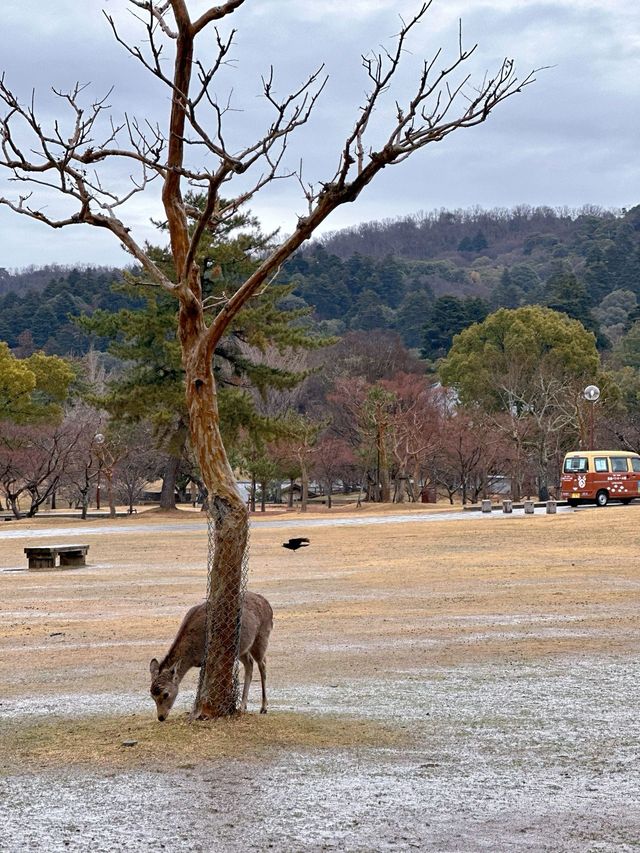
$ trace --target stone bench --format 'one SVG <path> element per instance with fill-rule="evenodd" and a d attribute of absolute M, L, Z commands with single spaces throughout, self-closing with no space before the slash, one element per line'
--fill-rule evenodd
<path fill-rule="evenodd" d="M 58 556 L 60 567 L 74 567 L 86 565 L 86 557 L 89 547 L 88 545 L 52 545 L 48 546 L 43 546 L 25 547 L 24 551 L 27 557 L 29 569 L 55 568 Z"/>

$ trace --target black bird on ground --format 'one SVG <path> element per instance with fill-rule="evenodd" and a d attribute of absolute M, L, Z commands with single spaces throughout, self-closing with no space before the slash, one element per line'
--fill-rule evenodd
<path fill-rule="evenodd" d="M 287 542 L 283 543 L 283 547 L 288 549 L 294 551 L 302 547 L 306 547 L 310 544 L 310 540 L 305 537 L 301 537 L 297 538 L 290 538 Z"/>

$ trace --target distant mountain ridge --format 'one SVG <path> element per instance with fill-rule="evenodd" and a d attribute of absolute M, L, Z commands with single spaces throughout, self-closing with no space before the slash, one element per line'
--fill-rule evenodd
<path fill-rule="evenodd" d="M 322 236 L 301 250 L 284 265 L 278 281 L 293 285 L 293 293 L 286 298 L 291 307 L 314 306 L 315 318 L 326 333 L 339 335 L 351 330 L 388 330 L 397 332 L 408 347 L 419 348 L 432 359 L 444 353 L 454 334 L 499 307 L 515 308 L 526 304 L 544 304 L 576 317 L 597 335 L 600 347 L 619 337 L 640 312 L 640 205 L 627 210 L 608 210 L 591 206 L 578 209 L 521 206 L 511 209 L 438 211 L 378 222 L 370 222 Z M 100 340 L 91 340 L 73 322 L 71 316 L 101 308 L 112 310 L 136 305 L 123 291 L 113 291 L 108 285 L 122 277 L 121 270 L 99 267 L 70 268 L 50 266 L 11 273 L 0 269 L 0 340 L 6 340 L 13 349 L 41 348 L 50 353 L 84 352 L 89 345 L 101 346 Z"/>
<path fill-rule="evenodd" d="M 621 291 L 628 295 L 613 300 L 624 305 L 640 296 L 640 207 L 618 211 L 589 207 L 577 210 L 522 206 L 513 209 L 440 211 L 361 225 L 323 236 L 297 254 L 285 267 L 284 277 L 295 286 L 295 295 L 316 309 L 319 319 L 326 322 L 328 331 L 338 334 L 346 330 L 383 328 L 397 331 L 409 347 L 423 346 L 434 316 L 456 313 L 455 331 L 500 307 L 514 308 L 527 304 L 546 304 L 578 318 L 599 335 L 597 319 L 588 312 L 600 310 L 604 299 Z M 442 341 L 438 353 L 452 336 L 439 328 L 436 338 Z M 605 346 L 606 334 L 598 337 Z"/>
<path fill-rule="evenodd" d="M 329 252 L 345 259 L 356 253 L 379 259 L 387 255 L 416 260 L 421 260 L 453 256 L 466 263 L 480 253 L 492 258 L 523 249 L 530 254 L 544 236 L 552 237 L 560 243 L 571 243 L 578 247 L 598 235 L 603 236 L 609 226 L 614 226 L 626 220 L 637 226 L 640 215 L 640 205 L 629 210 L 607 209 L 590 205 L 578 209 L 521 205 L 510 209 L 504 208 L 485 209 L 481 208 L 421 212 L 403 217 L 367 222 L 324 235 L 314 242 L 321 245 Z M 479 231 L 483 235 L 486 245 L 473 246 Z"/>

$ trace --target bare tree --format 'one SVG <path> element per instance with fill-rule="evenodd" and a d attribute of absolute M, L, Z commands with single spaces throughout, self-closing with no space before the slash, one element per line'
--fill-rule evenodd
<path fill-rule="evenodd" d="M 120 438 L 123 448 L 123 453 L 114 466 L 114 478 L 116 495 L 121 503 L 127 504 L 130 515 L 134 512 L 134 504 L 140 500 L 150 479 L 156 476 L 160 466 L 157 450 L 154 448 L 151 431 L 147 423 L 133 424 Z"/>
<path fill-rule="evenodd" d="M 212 367 L 213 352 L 238 311 L 273 278 L 284 261 L 341 205 L 355 201 L 366 186 L 386 167 L 397 164 L 428 144 L 440 141 L 455 130 L 481 124 L 496 106 L 531 82 L 533 75 L 518 79 L 512 60 L 506 58 L 494 75 L 488 75 L 474 88 L 464 67 L 474 50 L 460 49 L 448 65 L 439 54 L 422 63 L 415 91 L 410 98 L 394 98 L 390 90 L 411 33 L 424 18 L 432 0 L 425 2 L 411 19 L 402 23 L 393 48 L 362 58 L 370 89 L 338 157 L 335 174 L 317 185 L 304 184 L 301 172 L 296 173 L 308 206 L 291 233 L 234 292 L 212 306 L 203 296 L 197 249 L 205 229 L 218 229 L 249 199 L 274 180 L 286 176 L 283 160 L 291 134 L 307 123 L 326 82 L 322 66 L 287 96 L 277 96 L 273 70 L 263 78 L 263 95 L 274 116 L 268 127 L 244 147 L 233 151 L 227 143 L 231 104 L 217 99 L 212 82 L 228 60 L 235 32 L 225 37 L 216 25 L 250 2 L 232 0 L 208 7 L 194 19 L 187 0 L 128 0 L 144 29 L 144 46 L 124 42 L 114 18 L 106 16 L 116 39 L 143 67 L 166 86 L 172 99 L 166 128 L 128 116 L 121 122 L 109 117 L 108 94 L 85 105 L 86 89 L 78 83 L 70 92 L 58 91 L 61 113 L 49 128 L 37 115 L 33 99 L 23 104 L 0 77 L 0 98 L 7 108 L 0 119 L 1 165 L 9 170 L 12 179 L 31 188 L 15 198 L 0 197 L 0 203 L 18 213 L 58 229 L 83 223 L 109 231 L 141 265 L 152 280 L 178 301 L 178 336 L 182 349 L 191 437 L 209 496 L 209 506 L 215 522 L 215 555 L 211 562 L 207 624 L 207 651 L 196 705 L 202 717 L 224 716 L 235 712 L 234 668 L 241 601 L 241 576 L 248 529 L 248 512 L 236 485 L 220 434 L 215 382 Z M 125 222 L 124 205 L 156 179 L 160 182 L 175 276 L 170 278 L 151 258 Z M 115 160 L 139 169 L 129 188 L 121 194 L 104 183 L 102 170 Z M 32 196 L 39 191 L 57 190 L 71 206 L 71 212 L 56 218 Z M 374 112 L 388 115 L 389 130 L 382 145 L 371 147 L 368 130 Z M 201 35 L 217 47 L 215 57 L 205 65 L 193 52 Z M 207 195 L 203 210 L 189 210 L 187 188 Z M 235 641 L 211 643 L 214 629 L 218 637 L 236 637 Z M 173 51 L 172 70 L 167 70 L 168 45 Z"/>
<path fill-rule="evenodd" d="M 380 383 L 392 396 L 390 425 L 388 439 L 392 455 L 395 462 L 396 480 L 394 498 L 394 502 L 403 502 L 407 494 L 411 501 L 417 501 L 422 477 L 421 472 L 425 470 L 434 457 L 440 438 L 441 391 L 437 391 L 429 385 L 425 378 L 412 374 L 399 373 L 390 380 L 384 380 Z"/>
<path fill-rule="evenodd" d="M 7 503 L 16 518 L 21 518 L 20 499 L 26 497 L 29 501 L 28 517 L 35 516 L 43 504 L 55 494 L 64 472 L 71 460 L 82 437 L 82 431 L 66 420 L 59 424 L 34 424 L 20 425 L 4 420 L 0 426 L 0 485 Z"/>
<path fill-rule="evenodd" d="M 299 471 L 300 481 L 300 508 L 302 512 L 306 512 L 308 507 L 309 489 L 309 483 L 313 459 L 314 448 L 324 424 L 293 412 L 289 412 L 284 421 L 286 438 L 272 443 L 271 448 L 271 453 L 277 468 Z"/>
<path fill-rule="evenodd" d="M 60 480 L 60 489 L 74 502 L 80 504 L 82 520 L 87 518 L 91 491 L 95 485 L 99 474 L 99 462 L 96 452 L 96 435 L 100 433 L 102 418 L 101 413 L 84 403 L 77 403 L 67 411 L 66 421 L 74 431 L 76 440 Z"/>
<path fill-rule="evenodd" d="M 356 459 L 352 450 L 344 440 L 326 433 L 318 442 L 313 449 L 312 454 L 311 469 L 313 474 L 324 488 L 327 502 L 327 508 L 332 509 L 332 496 L 334 484 L 340 479 L 346 480 L 346 474 L 352 480 L 356 466 Z"/>

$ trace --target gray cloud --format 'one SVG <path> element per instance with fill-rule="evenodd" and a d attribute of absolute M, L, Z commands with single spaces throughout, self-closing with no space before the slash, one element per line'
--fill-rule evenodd
<path fill-rule="evenodd" d="M 617 0 L 561 0 L 552 4 L 520 0 L 439 0 L 416 33 L 388 105 L 392 110 L 394 97 L 410 94 L 423 57 L 429 56 L 442 44 L 451 56 L 457 45 L 458 15 L 463 17 L 465 42 L 480 44 L 470 66 L 476 79 L 508 55 L 514 57 L 523 76 L 533 67 L 552 66 L 539 74 L 536 84 L 498 109 L 484 126 L 456 134 L 387 172 L 353 205 L 339 211 L 325 226 L 329 230 L 373 218 L 386 218 L 439 207 L 509 206 L 521 203 L 579 206 L 588 203 L 619 207 L 638 203 L 639 179 L 637 159 L 640 106 L 640 4 Z M 261 76 L 273 64 L 279 90 L 286 93 L 324 61 L 331 77 L 311 124 L 302 130 L 287 156 L 294 167 L 302 156 L 307 180 L 326 180 L 333 174 L 342 142 L 354 120 L 366 86 L 359 55 L 388 41 L 399 27 L 399 15 L 409 17 L 419 4 L 394 0 L 339 0 L 250 0 L 232 19 L 237 32 L 234 63 L 215 85 L 220 98 L 232 93 L 235 112 L 230 114 L 229 141 L 238 145 L 257 137 L 270 118 L 259 97 Z M 118 116 L 126 113 L 164 120 L 169 94 L 115 43 L 99 7 L 112 11 L 128 40 L 141 36 L 124 0 L 84 3 L 73 0 L 57 0 L 54 12 L 43 13 L 40 0 L 5 0 L 0 9 L 3 44 L 0 66 L 6 70 L 8 82 L 27 97 L 34 86 L 42 114 L 49 119 L 60 111 L 49 91 L 51 83 L 67 88 L 77 80 L 90 83 L 99 96 L 114 86 L 111 102 Z M 59 234 L 0 209 L 0 266 L 17 267 L 50 261 L 123 263 L 127 259 L 108 237 L 78 227 Z M 276 182 L 252 206 L 267 227 L 289 230 L 305 206 L 296 183 Z M 154 236 L 147 220 L 159 214 L 157 193 L 133 203 L 127 217 L 139 238 Z M 379 114 L 372 129 L 381 139 L 386 116 Z M 111 174 L 110 179 L 123 187 L 127 173 Z M 210 4 L 199 0 L 192 7 L 200 11 Z M 0 193 L 8 190 L 0 174 Z"/>

